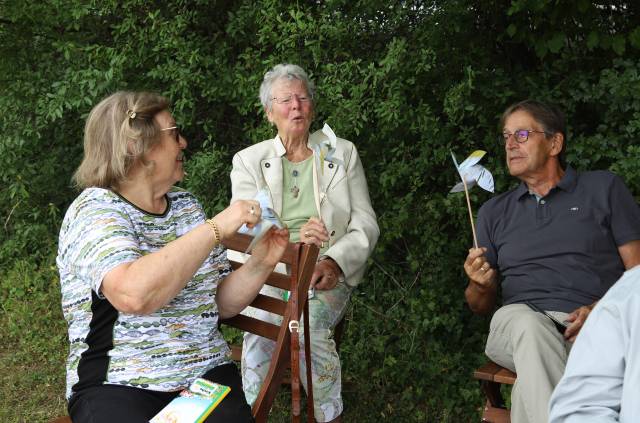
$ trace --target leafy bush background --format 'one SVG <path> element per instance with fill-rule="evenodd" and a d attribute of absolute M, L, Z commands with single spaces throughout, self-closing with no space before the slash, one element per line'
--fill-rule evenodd
<path fill-rule="evenodd" d="M 484 164 L 494 172 L 497 193 L 509 189 L 515 182 L 506 175 L 502 149 L 495 143 L 499 114 L 513 102 L 529 97 L 553 102 L 566 111 L 569 125 L 568 161 L 577 169 L 611 169 L 623 177 L 636 197 L 640 194 L 639 144 L 640 118 L 640 6 L 637 2 L 440 0 L 430 1 L 343 0 L 311 1 L 97 1 L 53 0 L 44 2 L 0 1 L 0 332 L 6 341 L 0 344 L 2 421 L 39 421 L 63 411 L 63 363 L 66 345 L 55 268 L 56 237 L 64 211 L 75 195 L 69 180 L 81 157 L 83 123 L 92 105 L 119 88 L 155 90 L 173 99 L 173 111 L 189 141 L 188 179 L 183 184 L 199 196 L 210 214 L 228 204 L 231 154 L 275 133 L 262 116 L 256 92 L 264 72 L 278 62 L 297 62 L 309 72 L 319 88 L 316 128 L 328 121 L 339 136 L 355 141 L 361 153 L 382 234 L 365 281 L 354 296 L 348 317 L 350 322 L 342 350 L 347 421 L 475 421 L 482 399 L 470 372 L 481 361 L 488 320 L 471 315 L 463 301 L 465 282 L 461 264 L 471 243 L 463 196 L 446 194 L 456 178 L 449 156 L 451 149 L 461 158 L 478 147 L 489 152 Z M 476 190 L 471 196 L 476 209 L 490 195 Z M 22 405 L 11 407 L 17 389 L 26 391 Z M 29 388 L 33 382 L 48 387 L 36 395 Z"/>

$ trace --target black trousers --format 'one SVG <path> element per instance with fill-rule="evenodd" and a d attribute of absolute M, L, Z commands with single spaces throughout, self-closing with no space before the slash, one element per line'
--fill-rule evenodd
<path fill-rule="evenodd" d="M 178 392 L 162 392 L 117 385 L 102 385 L 87 388 L 79 392 L 74 393 L 69 402 L 68 411 L 73 423 L 146 423 L 174 398 L 178 396 Z M 242 387 L 241 377 L 235 363 L 229 363 L 209 370 L 202 378 L 231 387 L 231 391 L 213 411 L 204 422 L 208 423 L 248 423 L 253 422 L 250 408 L 246 401 Z"/>

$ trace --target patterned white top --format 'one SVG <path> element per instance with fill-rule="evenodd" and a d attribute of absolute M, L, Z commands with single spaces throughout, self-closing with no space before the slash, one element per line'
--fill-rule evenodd
<path fill-rule="evenodd" d="M 174 187 L 167 195 L 167 210 L 161 215 L 143 211 L 111 191 L 99 188 L 90 188 L 83 191 L 70 206 L 64 218 L 60 234 L 57 261 L 60 274 L 63 313 L 68 324 L 70 350 L 67 365 L 67 398 L 80 389 L 105 383 L 130 386 L 162 391 L 174 391 L 187 387 L 193 380 L 212 368 L 229 361 L 230 351 L 218 329 L 218 312 L 215 300 L 216 286 L 231 270 L 223 247 L 215 248 L 183 290 L 164 307 L 148 315 L 133 315 L 117 311 L 100 292 L 101 284 L 105 275 L 118 265 L 134 261 L 142 256 L 156 251 L 204 222 L 205 216 L 200 203 L 189 193 Z"/>

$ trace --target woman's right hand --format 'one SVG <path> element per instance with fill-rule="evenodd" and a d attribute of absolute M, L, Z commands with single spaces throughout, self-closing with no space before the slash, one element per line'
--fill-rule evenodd
<path fill-rule="evenodd" d="M 220 232 L 221 239 L 225 239 L 235 234 L 240 227 L 245 224 L 250 228 L 259 222 L 261 218 L 261 210 L 259 202 L 254 200 L 237 200 L 217 215 L 213 217 L 213 219 Z"/>

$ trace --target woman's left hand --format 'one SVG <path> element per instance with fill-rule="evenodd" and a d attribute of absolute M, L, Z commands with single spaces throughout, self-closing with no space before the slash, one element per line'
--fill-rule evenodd
<path fill-rule="evenodd" d="M 273 226 L 252 249 L 252 256 L 256 263 L 266 267 L 274 267 L 280 260 L 289 242 L 289 233 L 288 229 L 277 229 Z"/>
<path fill-rule="evenodd" d="M 329 240 L 329 235 L 327 230 L 323 222 L 319 218 L 315 217 L 311 217 L 306 223 L 301 226 L 299 237 L 300 241 L 309 244 L 314 244 L 321 248 L 323 247 L 323 243 Z"/>
<path fill-rule="evenodd" d="M 329 290 L 335 288 L 339 280 L 339 278 L 342 272 L 336 262 L 330 258 L 326 258 L 326 259 L 319 261 L 316 265 L 311 279 L 310 286 L 319 290 Z"/>

